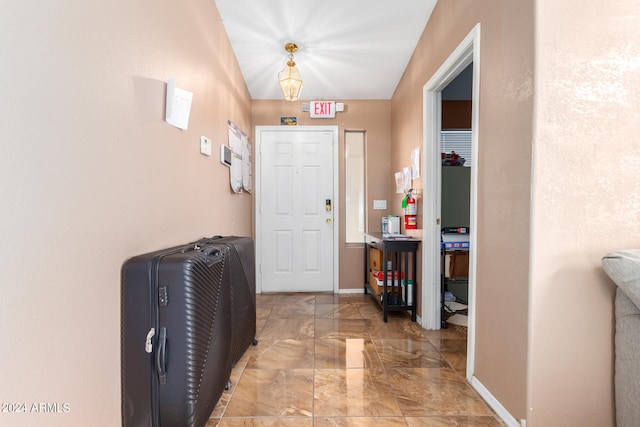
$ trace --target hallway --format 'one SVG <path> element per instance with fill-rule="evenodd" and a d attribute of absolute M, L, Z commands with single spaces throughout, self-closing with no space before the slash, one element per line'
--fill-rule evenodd
<path fill-rule="evenodd" d="M 257 327 L 258 345 L 249 349 L 233 369 L 231 390 L 225 391 L 213 412 L 206 427 L 260 426 L 285 427 L 374 426 L 378 427 L 395 426 L 469 426 L 488 427 L 504 425 L 465 379 L 466 355 L 466 328 L 452 325 L 446 330 L 426 331 L 403 313 L 391 313 L 387 323 L 383 323 L 381 310 L 369 294 L 259 294 L 257 298 Z"/>

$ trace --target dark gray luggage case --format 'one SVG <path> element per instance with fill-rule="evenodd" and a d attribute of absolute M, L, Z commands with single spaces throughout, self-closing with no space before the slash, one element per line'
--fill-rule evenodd
<path fill-rule="evenodd" d="M 122 421 L 124 426 L 164 427 L 204 426 L 229 381 L 231 366 L 230 346 L 231 342 L 230 280 L 228 263 L 230 252 L 226 245 L 211 243 L 206 244 L 196 243 L 138 256 L 126 261 L 122 269 Z"/>
<path fill-rule="evenodd" d="M 230 249 L 229 261 L 231 288 L 231 358 L 234 365 L 243 355 L 249 346 L 257 344 L 256 335 L 256 279 L 254 243 L 250 237 L 223 236 L 217 236 L 210 242 L 225 245 Z"/>

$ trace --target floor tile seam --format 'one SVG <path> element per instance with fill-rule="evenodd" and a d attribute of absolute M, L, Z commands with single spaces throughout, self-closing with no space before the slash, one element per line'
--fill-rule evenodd
<path fill-rule="evenodd" d="M 428 367 L 424 368 L 398 367 L 400 368 L 393 368 L 391 369 L 403 371 L 428 369 L 429 370 L 448 369 L 458 376 L 462 381 L 474 394 L 482 404 L 484 409 L 487 410 L 488 414 L 466 413 L 449 414 L 445 415 L 439 414 L 430 414 L 427 416 L 491 416 L 496 417 L 495 412 L 489 405 L 481 395 L 476 391 L 466 377 L 461 375 L 456 369 L 443 367 L 439 368 Z"/>
<path fill-rule="evenodd" d="M 268 318 L 263 320 L 261 319 L 256 319 L 256 337 L 254 338 L 258 339 L 261 334 L 264 330 Z M 262 325 L 259 329 L 258 324 L 258 323 L 262 323 Z"/>
<path fill-rule="evenodd" d="M 444 362 L 454 371 L 459 374 L 460 374 L 458 370 L 449 362 L 448 358 L 443 355 L 443 352 L 434 345 L 430 341 L 426 341 L 433 347 L 433 350 L 438 353 L 440 360 Z M 395 340 L 392 338 L 390 339 L 386 339 L 389 340 Z M 385 339 L 380 340 L 384 342 Z M 422 341 L 416 341 L 419 342 L 424 342 Z"/>
<path fill-rule="evenodd" d="M 316 347 L 317 333 L 316 335 L 317 327 L 317 320 L 318 320 L 316 315 L 317 311 L 317 303 L 316 306 L 316 310 L 314 310 L 313 323 L 313 364 L 312 387 L 312 395 L 311 393 L 312 398 L 311 407 L 312 425 L 314 425 L 313 416 L 315 415 L 316 407 L 315 409 L 316 400 L 315 395 L 316 397 L 316 378 L 317 372 L 316 357 L 317 359 L 316 351 Z"/>
<path fill-rule="evenodd" d="M 300 418 L 305 420 L 313 418 L 313 415 L 303 415 L 298 414 L 294 415 L 238 415 L 226 416 L 225 419 L 275 419 L 284 418 L 291 419 Z"/>
<path fill-rule="evenodd" d="M 455 418 L 459 417 L 472 418 L 492 418 L 500 423 L 502 421 L 494 415 L 486 414 L 468 414 L 464 413 L 448 414 L 444 414 L 432 413 L 434 414 L 414 415 L 408 415 L 403 418 Z"/>
<path fill-rule="evenodd" d="M 411 339 L 412 341 L 421 342 L 428 342 L 438 354 L 441 360 L 445 362 L 453 371 L 461 375 L 461 373 L 449 362 L 448 358 L 444 356 L 442 351 L 428 339 L 424 340 L 415 340 Z M 383 345 L 383 341 L 387 341 L 397 340 L 400 341 L 404 339 L 400 338 L 387 338 L 381 337 L 383 338 L 377 338 L 374 340 L 372 340 L 377 351 L 378 349 L 378 345 Z M 381 360 L 382 362 L 382 357 Z"/>
<path fill-rule="evenodd" d="M 312 367 L 296 367 L 292 368 L 286 367 L 285 368 L 279 367 L 274 368 L 264 367 L 248 367 L 243 370 L 243 375 L 245 371 L 300 371 L 310 371 L 316 369 Z"/>
<path fill-rule="evenodd" d="M 459 374 L 456 370 L 450 367 L 390 367 L 389 370 L 399 371 L 407 373 L 411 371 L 428 370 L 432 371 L 443 370 L 448 370 L 459 377 L 465 385 L 472 389 L 475 392 L 469 381 L 464 377 Z M 398 399 L 398 394 L 396 394 L 395 390 L 391 385 L 390 387 L 393 392 L 394 396 Z M 482 397 L 481 399 L 484 405 L 488 407 L 488 406 Z M 390 377 L 390 373 L 387 373 L 387 381 Z M 450 380 L 446 380 L 444 381 L 450 382 Z"/>
<path fill-rule="evenodd" d="M 347 420 L 358 419 L 373 419 L 377 420 L 380 419 L 402 419 L 406 422 L 405 418 L 408 418 L 403 415 L 378 415 L 380 416 L 372 415 L 314 415 L 313 418 L 316 419 L 343 419 Z"/>
<path fill-rule="evenodd" d="M 316 336 L 315 331 L 316 321 L 322 319 L 314 316 L 314 365 L 313 375 L 312 394 L 313 398 L 312 407 L 313 423 L 315 426 L 315 418 L 329 418 L 326 416 L 316 416 L 316 381 L 318 377 L 319 372 L 325 370 L 335 370 L 346 371 L 350 369 L 356 369 L 354 368 L 319 368 L 317 365 L 317 355 L 315 351 L 315 345 L 318 341 L 323 339 Z M 341 302 L 337 304 L 333 304 L 338 308 L 341 306 Z M 337 333 L 339 332 L 333 329 L 332 333 Z M 345 340 L 348 338 L 337 338 L 340 340 Z M 344 417 L 347 418 L 354 418 L 352 417 Z M 357 369 L 363 369 L 362 367 Z"/>
<path fill-rule="evenodd" d="M 436 348 L 439 353 L 441 357 L 450 367 L 455 372 L 464 380 L 468 382 L 467 378 L 466 377 L 466 372 L 463 373 L 453 366 L 452 362 L 450 362 L 449 357 L 445 357 L 443 353 L 442 349 L 434 344 L 429 340 L 432 345 Z M 466 369 L 466 360 L 467 352 L 464 352 L 463 357 L 464 355 L 465 363 L 465 371 Z M 453 353 L 455 352 L 450 352 Z"/>
<path fill-rule="evenodd" d="M 368 418 L 404 418 L 404 415 L 315 415 L 314 418 Z"/>
<path fill-rule="evenodd" d="M 384 373 L 386 384 L 387 382 L 389 392 L 392 394 L 396 404 L 399 409 L 404 419 L 406 425 L 407 424 L 406 417 L 400 404 L 398 395 L 392 385 L 389 376 L 390 374 L 379 352 L 378 346 L 375 342 L 372 336 L 369 333 L 369 340 L 373 343 L 375 351 L 379 361 Z"/>
<path fill-rule="evenodd" d="M 470 384 L 467 378 L 466 379 L 466 374 L 464 374 L 454 367 L 453 365 L 448 359 L 441 355 L 441 356 L 443 359 L 452 370 L 462 379 L 466 382 Z"/>
<path fill-rule="evenodd" d="M 274 307 L 272 304 L 269 310 L 269 314 L 264 318 L 265 324 L 271 317 L 274 311 Z M 264 329 L 264 326 L 263 327 Z"/>
<path fill-rule="evenodd" d="M 466 383 L 470 386 L 471 385 L 465 377 L 459 375 L 456 370 L 450 367 L 451 366 L 429 367 L 410 367 L 405 366 L 401 367 L 391 367 L 388 369 L 393 370 L 398 370 L 402 371 L 407 370 L 430 370 L 434 371 L 441 370 L 448 370 L 457 375 Z"/>
<path fill-rule="evenodd" d="M 221 423 L 222 418 L 224 418 L 233 397 L 243 376 L 246 369 L 246 363 L 242 368 L 240 374 L 238 375 L 236 384 L 231 384 L 231 386 L 229 390 L 227 390 L 223 391 L 223 393 L 228 391 L 229 393 L 228 399 L 225 406 L 223 408 L 219 418 Z M 231 381 L 231 379 L 228 380 Z"/>

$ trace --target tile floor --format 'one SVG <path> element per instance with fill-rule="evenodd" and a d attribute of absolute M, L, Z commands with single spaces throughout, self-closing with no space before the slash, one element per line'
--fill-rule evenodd
<path fill-rule="evenodd" d="M 388 323 L 383 322 L 380 308 L 369 294 L 264 294 L 257 296 L 257 346 L 249 348 L 232 372 L 232 388 L 224 392 L 206 427 L 260 426 L 264 427 L 395 426 L 471 426 L 488 427 L 504 425 L 465 379 L 466 355 L 466 328 L 452 325 L 447 330 L 425 331 L 405 313 L 390 313 Z"/>

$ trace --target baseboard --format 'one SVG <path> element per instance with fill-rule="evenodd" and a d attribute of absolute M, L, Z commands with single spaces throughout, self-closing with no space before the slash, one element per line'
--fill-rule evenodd
<path fill-rule="evenodd" d="M 471 381 L 471 385 L 506 424 L 510 427 L 521 427 L 521 425 L 504 407 L 489 391 L 476 377 L 472 377 Z"/>
<path fill-rule="evenodd" d="M 357 294 L 364 293 L 364 289 L 362 286 L 362 288 L 342 289 L 338 289 L 338 293 L 343 294 Z"/>

